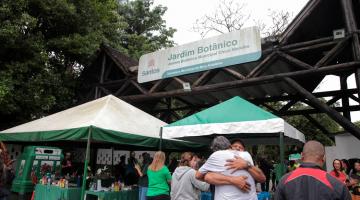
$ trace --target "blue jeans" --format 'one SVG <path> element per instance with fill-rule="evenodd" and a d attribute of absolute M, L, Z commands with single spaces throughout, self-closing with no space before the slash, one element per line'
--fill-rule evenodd
<path fill-rule="evenodd" d="M 11 194 L 9 190 L 5 188 L 1 187 L 0 188 L 0 200 L 4 200 L 8 199 L 8 198 L 10 195 Z"/>
<path fill-rule="evenodd" d="M 140 185 L 139 190 L 139 200 L 146 200 L 146 197 L 148 188 L 146 187 L 141 187 Z"/>

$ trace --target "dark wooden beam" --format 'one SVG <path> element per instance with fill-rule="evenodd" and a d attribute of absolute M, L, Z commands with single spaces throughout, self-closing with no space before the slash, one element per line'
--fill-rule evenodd
<path fill-rule="evenodd" d="M 279 112 L 283 112 L 288 110 L 300 100 L 297 98 L 292 100 L 291 100 L 279 110 Z"/>
<path fill-rule="evenodd" d="M 247 78 L 255 77 L 258 76 L 267 69 L 267 65 L 268 66 L 275 60 L 276 56 L 277 56 L 275 52 L 274 52 L 269 55 L 256 66 L 246 77 Z"/>
<path fill-rule="evenodd" d="M 121 94 L 130 84 L 130 80 L 128 80 L 124 82 L 121 86 L 114 94 L 116 96 L 122 95 Z"/>
<path fill-rule="evenodd" d="M 104 76 L 106 64 L 106 54 L 103 54 L 103 56 L 101 68 L 100 80 L 100 84 L 102 84 L 104 81 Z"/>
<path fill-rule="evenodd" d="M 95 99 L 99 98 L 101 94 L 100 95 L 100 91 L 99 87 L 96 86 L 95 88 L 94 99 Z"/>
<path fill-rule="evenodd" d="M 167 79 L 163 79 L 159 80 L 153 85 L 149 91 L 149 93 L 154 93 L 164 89 L 172 80 L 169 78 Z"/>
<path fill-rule="evenodd" d="M 157 91 L 158 87 L 163 83 L 164 79 L 162 79 L 157 81 L 156 81 L 154 85 L 150 88 L 149 93 L 155 93 L 153 92 Z"/>
<path fill-rule="evenodd" d="M 320 92 L 313 93 L 314 96 L 318 98 L 322 97 L 326 97 L 339 96 L 337 100 L 339 100 L 343 94 L 344 95 L 353 94 L 357 92 L 357 90 L 355 89 L 350 89 L 346 90 L 336 90 L 332 91 Z M 267 102 L 285 101 L 289 101 L 296 98 L 300 99 L 301 97 L 298 95 L 284 95 L 286 96 L 267 97 L 266 98 L 250 99 L 249 100 L 256 104 L 256 103 Z"/>
<path fill-rule="evenodd" d="M 352 47 L 353 57 L 355 61 L 360 61 L 360 45 L 358 31 L 354 11 L 353 5 L 351 0 L 341 0 L 342 7 L 344 16 L 345 16 L 346 27 L 348 31 L 348 32 L 353 33 Z M 358 93 L 359 98 L 360 96 L 360 68 L 357 68 L 355 72 L 355 77 Z"/>
<path fill-rule="evenodd" d="M 340 82 L 341 90 L 347 90 L 348 88 L 347 84 L 347 80 L 348 76 L 344 75 L 340 77 Z M 342 107 L 347 108 L 349 107 L 349 99 L 348 95 L 344 95 L 343 97 L 342 95 Z M 346 110 L 343 112 L 343 116 L 349 120 L 350 122 L 351 120 L 351 118 L 350 111 Z"/>
<path fill-rule="evenodd" d="M 241 80 L 245 79 L 245 76 L 244 76 L 240 73 L 232 69 L 228 68 L 224 67 L 226 68 L 222 68 L 222 70 L 236 78 L 236 79 Z"/>
<path fill-rule="evenodd" d="M 103 87 L 99 87 L 101 91 L 102 90 L 106 95 L 108 95 L 112 94 L 110 91 Z"/>
<path fill-rule="evenodd" d="M 304 47 L 311 46 L 318 44 L 330 42 L 333 42 L 333 36 L 327 36 L 329 37 L 325 37 L 316 39 L 303 42 L 296 43 L 285 45 L 279 48 L 279 50 L 285 51 L 289 50 L 296 49 Z"/>
<path fill-rule="evenodd" d="M 192 105 L 179 107 L 173 108 L 170 110 L 176 111 L 193 110 L 197 110 L 206 108 L 216 105 L 214 104 L 204 104 L 202 105 Z M 155 109 L 151 112 L 154 113 L 161 113 L 167 111 L 168 111 L 168 109 L 160 108 L 159 109 Z"/>
<path fill-rule="evenodd" d="M 330 62 L 344 49 L 348 42 L 350 37 L 349 36 L 345 38 L 340 42 L 333 48 L 321 59 L 315 64 L 315 68 L 317 68 L 326 65 Z"/>
<path fill-rule="evenodd" d="M 279 50 L 278 55 L 281 57 L 285 59 L 285 61 L 286 61 L 290 64 L 296 66 L 297 68 L 304 69 L 310 69 L 314 68 L 310 65 L 290 55 L 282 52 L 280 51 Z"/>
<path fill-rule="evenodd" d="M 102 48 L 113 62 L 115 63 L 116 67 L 118 67 L 118 69 L 120 69 L 126 76 L 130 76 L 129 71 L 128 73 L 128 69 L 127 71 L 122 64 L 122 63 L 119 62 L 118 59 L 114 58 L 112 52 L 106 47 L 104 48 Z"/>
<path fill-rule="evenodd" d="M 213 70 L 209 70 L 205 72 L 195 81 L 194 82 L 191 87 L 195 87 L 200 86 L 207 83 L 209 81 L 220 71 L 217 69 L 211 69 Z"/>
<path fill-rule="evenodd" d="M 134 86 L 143 94 L 148 94 L 148 91 L 144 88 L 137 82 L 133 80 L 130 80 L 130 83 Z"/>
<path fill-rule="evenodd" d="M 339 41 L 333 41 L 335 40 L 323 43 L 316 44 L 308 46 L 300 47 L 302 48 L 292 49 L 287 52 L 294 54 L 298 54 L 306 52 L 320 48 L 336 45 Z"/>
<path fill-rule="evenodd" d="M 332 73 L 352 70 L 357 67 L 360 67 L 360 62 L 347 62 L 349 63 L 344 63 L 332 65 L 316 69 L 303 70 L 299 71 L 282 73 L 273 75 L 269 75 L 260 77 L 251 78 L 243 80 L 238 80 L 227 82 L 219 83 L 208 85 L 193 87 L 191 91 L 185 91 L 182 89 L 170 91 L 156 93 L 144 95 L 139 95 L 123 96 L 122 99 L 131 102 L 142 101 L 166 97 L 181 96 L 191 95 L 204 93 L 214 91 L 230 89 L 234 88 L 243 87 L 260 84 L 265 84 L 280 81 L 285 77 L 301 77 L 306 76 L 308 77 Z"/>
<path fill-rule="evenodd" d="M 360 98 L 359 98 L 352 94 L 350 94 L 349 97 L 353 100 L 359 103 L 360 103 Z"/>
<path fill-rule="evenodd" d="M 295 20 L 294 20 L 290 23 L 286 29 L 282 34 L 281 38 L 279 40 L 281 45 L 282 44 L 286 44 L 294 33 L 295 33 L 297 29 L 305 20 L 315 9 L 321 1 L 322 0 L 311 0 L 313 1 L 309 1 L 305 8 L 299 13 Z"/>
<path fill-rule="evenodd" d="M 338 95 L 334 97 L 333 98 L 326 102 L 326 104 L 330 106 L 340 99 L 341 99 L 342 96 L 340 95 Z"/>
<path fill-rule="evenodd" d="M 353 135 L 359 139 L 360 139 L 360 128 L 359 128 L 350 121 L 344 117 L 335 110 L 319 100 L 308 91 L 306 90 L 300 85 L 297 82 L 290 78 L 284 78 L 284 81 L 297 91 L 303 98 L 308 99 L 311 103 L 313 107 L 324 112 L 335 121 L 339 124 L 346 130 Z"/>
<path fill-rule="evenodd" d="M 109 63 L 106 68 L 105 71 L 104 77 L 104 81 L 106 81 L 109 76 L 109 74 L 110 74 L 112 70 L 111 70 L 114 64 L 114 62 L 112 61 L 106 63 Z"/>
<path fill-rule="evenodd" d="M 359 61 L 360 59 L 360 46 L 359 39 L 357 33 L 358 30 L 355 15 L 352 0 L 341 0 L 341 3 L 345 20 L 346 26 L 347 31 L 353 36 L 353 41 L 352 45 L 353 49 L 353 54 L 354 60 Z"/>
<path fill-rule="evenodd" d="M 355 76 L 356 88 L 359 99 L 360 97 L 360 68 L 356 68 L 358 69 L 355 69 Z"/>
<path fill-rule="evenodd" d="M 360 61 L 360 45 L 359 36 L 358 34 L 354 34 L 353 37 L 353 51 L 354 57 L 356 61 Z"/>
<path fill-rule="evenodd" d="M 299 50 L 303 47 L 307 47 L 311 46 L 312 48 L 309 49 L 314 49 L 318 48 L 335 44 L 336 42 L 333 41 L 333 36 L 329 36 L 327 37 L 319 38 L 312 40 L 301 42 L 294 43 L 290 44 L 284 44 L 286 45 L 281 44 L 277 46 L 270 47 L 262 51 L 262 55 L 264 56 L 268 55 L 273 52 L 280 50 L 281 51 L 288 52 L 289 50 L 300 51 L 302 50 Z M 317 45 L 320 44 L 320 46 L 314 46 Z"/>
<path fill-rule="evenodd" d="M 343 13 L 345 20 L 346 28 L 349 33 L 353 33 L 357 30 L 357 26 L 355 18 L 354 9 L 353 10 L 352 0 L 341 0 L 341 2 Z"/>
<path fill-rule="evenodd" d="M 201 85 L 201 84 L 204 80 L 205 79 L 209 76 L 210 76 L 211 72 L 211 70 L 209 70 L 204 72 L 203 72 L 199 78 L 195 81 L 194 82 L 192 85 L 192 87 L 196 87 L 200 85 Z"/>
<path fill-rule="evenodd" d="M 184 81 L 178 77 L 174 77 L 171 79 L 175 80 L 178 84 L 179 82 L 180 87 L 182 88 L 184 83 L 186 82 Z"/>

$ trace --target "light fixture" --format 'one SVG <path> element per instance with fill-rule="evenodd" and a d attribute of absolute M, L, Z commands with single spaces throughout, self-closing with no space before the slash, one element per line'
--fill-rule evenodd
<path fill-rule="evenodd" d="M 333 38 L 336 39 L 344 38 L 345 36 L 345 29 L 336 29 L 338 30 L 334 30 L 333 33 Z"/>
<path fill-rule="evenodd" d="M 191 91 L 191 86 L 189 82 L 186 82 L 182 84 L 183 86 L 184 91 Z"/>

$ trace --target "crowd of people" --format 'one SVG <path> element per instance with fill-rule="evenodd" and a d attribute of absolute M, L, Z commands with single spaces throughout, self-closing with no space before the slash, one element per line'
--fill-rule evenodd
<path fill-rule="evenodd" d="M 215 200 L 226 199 L 257 199 L 255 182 L 265 183 L 266 177 L 260 168 L 254 165 L 253 159 L 249 153 L 245 151 L 245 144 L 240 140 L 233 140 L 231 144 L 225 137 L 219 136 L 212 143 L 211 148 L 214 153 L 206 160 L 191 152 L 184 152 L 172 173 L 169 169 L 173 165 L 169 164 L 169 168 L 165 164 L 165 153 L 160 151 L 155 153 L 154 157 L 151 162 L 145 162 L 145 157 L 143 153 L 143 160 L 142 164 L 135 164 L 135 168 L 139 177 L 139 199 L 142 200 L 186 200 L 191 199 L 196 200 L 200 199 L 200 193 L 203 191 L 211 191 Z M 147 179 L 147 181 L 142 181 L 142 179 Z"/>
<path fill-rule="evenodd" d="M 315 200 L 359 199 L 360 161 L 355 161 L 352 169 L 346 160 L 334 160 L 333 165 L 334 169 L 328 173 L 322 169 L 325 162 L 325 149 L 323 145 L 316 141 L 310 141 L 305 144 L 301 156 L 301 163 L 291 162 L 286 168 L 288 173 L 281 178 L 274 175 L 277 169 L 280 165 L 275 165 L 264 158 L 259 158 L 255 164 L 252 157 L 246 150 L 244 143 L 240 140 L 234 140 L 230 143 L 225 137 L 219 136 L 213 140 L 211 147 L 212 153 L 206 160 L 191 152 L 185 152 L 181 154 L 181 158 L 176 164 L 173 170 L 169 170 L 174 161 L 169 162 L 169 168 L 165 165 L 166 159 L 165 153 L 160 151 L 156 152 L 153 159 L 146 153 L 142 155 L 143 160 L 135 165 L 136 172 L 139 177 L 139 200 L 189 200 L 187 199 L 199 200 L 203 191 L 211 192 L 213 200 L 256 200 L 258 191 L 256 187 L 256 183 L 261 183 L 263 191 L 270 191 L 269 180 L 272 180 L 275 193 L 274 198 L 277 200 L 295 200 L 299 199 L 306 200 Z"/>
<path fill-rule="evenodd" d="M 360 160 L 349 161 L 344 159 L 334 159 L 333 164 L 333 169 L 328 173 L 322 169 L 325 162 L 325 147 L 317 141 L 309 141 L 303 146 L 300 162 L 290 161 L 287 166 L 271 162 L 265 157 L 258 157 L 255 163 L 249 152 L 245 151 L 245 145 L 239 138 L 231 141 L 221 135 L 213 139 L 211 146 L 212 154 L 206 159 L 192 152 L 183 152 L 179 160 L 175 158 L 169 160 L 166 166 L 166 154 L 161 151 L 155 152 L 153 159 L 148 152 L 142 153 L 139 159 L 135 159 L 135 152 L 131 152 L 126 164 L 126 156 L 121 156 L 119 164 L 115 168 L 117 172 L 116 176 L 128 185 L 139 185 L 139 200 L 201 200 L 201 192 L 210 192 L 213 200 L 258 200 L 257 193 L 260 189 L 255 187 L 257 183 L 261 183 L 261 191 L 275 191 L 274 200 L 343 200 L 360 200 Z M 62 164 L 62 172 L 67 172 L 73 168 L 73 164 L 71 160 L 71 154 L 67 153 Z M 287 174 L 283 175 L 280 169 L 287 169 Z M 7 191 L 1 191 L 5 196 L 9 195 Z M 272 189 L 270 185 L 270 179 L 272 183 Z"/>
<path fill-rule="evenodd" d="M 341 159 L 335 159 L 333 162 L 333 169 L 330 173 L 330 175 L 334 177 L 342 183 L 346 185 L 351 193 L 354 195 L 352 196 L 359 196 L 356 198 L 360 199 L 360 160 L 355 160 L 351 166 L 348 160 L 344 159 L 340 160 Z"/>

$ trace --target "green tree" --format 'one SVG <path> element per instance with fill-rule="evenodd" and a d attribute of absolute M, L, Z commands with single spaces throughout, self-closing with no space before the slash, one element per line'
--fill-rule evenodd
<path fill-rule="evenodd" d="M 50 113 L 67 108 L 73 104 L 73 99 L 76 83 L 76 79 L 84 66 L 90 63 L 91 57 L 98 48 L 101 43 L 107 43 L 117 48 L 121 48 L 121 37 L 124 32 L 125 24 L 117 13 L 118 5 L 116 0 L 59 0 L 55 1 L 47 0 L 1 0 L 0 5 L 0 115 L 1 120 L 0 129 L 41 117 Z"/>
<path fill-rule="evenodd" d="M 122 39 L 122 46 L 128 50 L 128 54 L 132 57 L 136 59 L 140 58 L 141 55 L 158 50 L 164 48 L 172 47 L 175 44 L 172 40 L 173 35 L 176 30 L 172 28 L 167 28 L 164 19 L 162 18 L 167 9 L 167 8 L 160 5 L 153 7 L 153 0 L 134 0 L 127 3 L 121 4 L 119 8 L 119 13 L 124 19 L 128 25 L 125 31 L 126 33 Z"/>
<path fill-rule="evenodd" d="M 317 140 L 324 144 L 325 145 L 333 145 L 333 141 L 329 138 L 329 136 L 324 133 L 319 129 L 305 117 L 301 115 L 296 115 L 298 116 L 287 116 L 283 117 L 287 122 L 299 130 L 303 133 L 305 134 L 306 140 Z M 330 133 L 335 133 L 340 131 L 341 127 L 327 115 L 322 113 L 318 114 L 311 114 L 310 116 L 313 118 L 321 125 Z M 312 108 L 302 103 L 298 103 L 293 106 L 290 110 L 299 110 L 310 109 Z M 282 102 L 278 102 L 274 103 L 268 104 L 269 105 L 276 110 L 278 110 L 283 106 Z"/>
<path fill-rule="evenodd" d="M 360 127 L 360 121 L 358 121 L 354 122 L 355 125 L 359 127 Z"/>

